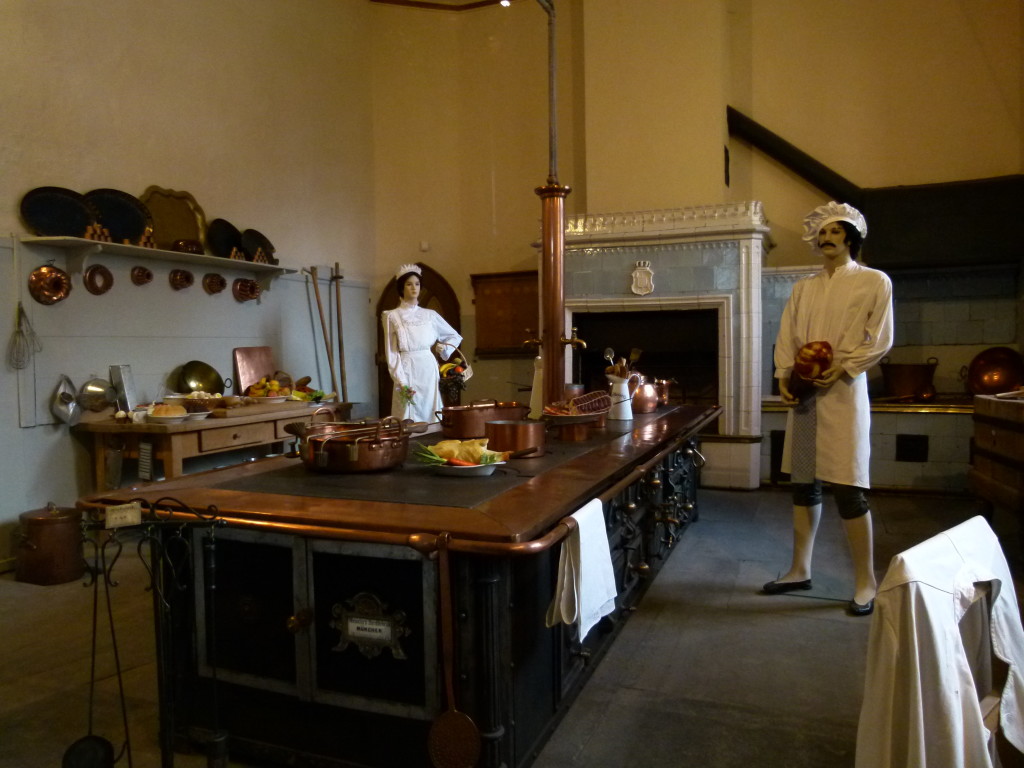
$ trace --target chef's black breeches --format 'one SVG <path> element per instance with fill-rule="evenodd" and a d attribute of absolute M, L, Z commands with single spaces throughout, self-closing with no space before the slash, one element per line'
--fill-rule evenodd
<path fill-rule="evenodd" d="M 835 497 L 840 517 L 844 519 L 854 519 L 860 517 L 869 512 L 865 489 L 855 486 L 830 483 L 831 488 Z M 814 483 L 802 484 L 796 484 L 792 486 L 794 504 L 800 506 L 814 506 L 822 502 L 822 482 L 816 479 Z"/>

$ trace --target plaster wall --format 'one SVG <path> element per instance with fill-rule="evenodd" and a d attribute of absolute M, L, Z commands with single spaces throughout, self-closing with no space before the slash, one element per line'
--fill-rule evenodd
<path fill-rule="evenodd" d="M 0 144 L 0 287 L 4 334 L 13 333 L 16 301 L 23 300 L 44 347 L 26 372 L 0 365 L 0 488 L 0 570 L 10 563 L 13 525 L 21 512 L 42 507 L 48 500 L 66 506 L 91 489 L 85 446 L 49 417 L 48 403 L 61 371 L 80 386 L 90 374 L 106 376 L 109 364 L 130 364 L 140 380 L 140 397 L 157 397 L 162 376 L 189 359 L 205 359 L 229 377 L 233 346 L 269 344 L 281 352 L 281 363 L 328 381 L 329 376 L 308 300 L 308 283 L 300 273 L 279 281 L 260 301 L 239 305 L 229 293 L 207 297 L 198 284 L 177 295 L 167 287 L 167 264 L 154 267 L 154 284 L 134 290 L 126 275 L 133 263 L 102 258 L 114 275 L 114 286 L 105 296 L 90 296 L 76 274 L 72 297 L 60 305 L 42 307 L 27 296 L 25 279 L 29 270 L 51 259 L 62 265 L 64 254 L 20 249 L 16 239 L 27 232 L 19 216 L 19 199 L 34 186 L 56 185 L 82 192 L 106 186 L 139 195 L 151 185 L 191 192 L 209 219 L 222 217 L 239 227 L 258 229 L 274 243 L 283 267 L 340 264 L 346 279 L 347 347 L 351 399 L 373 400 L 369 369 L 373 346 L 365 311 L 374 244 L 373 199 L 365 190 L 374 173 L 371 143 L 368 4 L 363 2 L 248 0 L 149 2 L 130 0 L 0 0 L 0 95 L 4 104 L 4 140 Z"/>
<path fill-rule="evenodd" d="M 59 185 L 81 192 L 107 186 L 138 195 L 151 185 L 190 191 L 210 219 L 221 216 L 241 229 L 256 228 L 274 243 L 285 266 L 341 261 L 349 277 L 369 277 L 366 258 L 373 250 L 372 199 L 364 190 L 372 175 L 370 85 L 365 69 L 369 40 L 366 3 L 322 0 L 283 4 L 274 0 L 181 0 L 140 4 L 134 0 L 0 0 L 0 69 L 0 94 L 5 105 L 6 139 L 0 147 L 0 232 L 24 232 L 18 213 L 19 199 L 31 187 Z"/>
<path fill-rule="evenodd" d="M 725 112 L 727 91 L 726 4 L 715 0 L 681 3 L 670 0 L 648 0 L 641 4 L 626 0 L 587 0 L 583 10 L 587 203 L 589 211 L 636 211 L 713 204 L 722 201 L 725 192 L 723 155 L 726 138 Z"/>
<path fill-rule="evenodd" d="M 987 0 L 965 3 L 955 0 L 849 3 L 838 0 L 732 0 L 729 103 L 856 184 L 866 187 L 924 184 L 1014 174 L 1024 170 L 1022 147 L 1022 6 L 1014 0 Z M 810 262 L 811 255 L 798 239 L 803 214 L 823 200 L 822 193 L 740 142 L 730 142 L 735 183 L 729 198 L 763 200 L 778 247 L 769 255 L 769 267 Z"/>

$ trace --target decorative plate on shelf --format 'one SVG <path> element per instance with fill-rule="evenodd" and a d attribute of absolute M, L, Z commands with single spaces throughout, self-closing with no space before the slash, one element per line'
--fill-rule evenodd
<path fill-rule="evenodd" d="M 270 403 L 278 403 L 283 402 L 289 399 L 288 396 L 249 396 L 259 404 Z"/>
<path fill-rule="evenodd" d="M 36 236 L 84 237 L 88 228 L 96 223 L 98 218 L 97 211 L 81 193 L 61 187 L 47 186 L 32 189 L 23 196 L 20 205 L 20 211 L 23 221 Z"/>
<path fill-rule="evenodd" d="M 225 258 L 231 258 L 233 252 L 244 255 L 242 248 L 242 236 L 238 229 L 231 223 L 221 218 L 216 218 L 209 223 L 207 230 L 207 244 L 214 255 Z"/>
<path fill-rule="evenodd" d="M 102 188 L 93 190 L 85 194 L 85 198 L 96 210 L 98 223 L 108 231 L 112 242 L 136 245 L 153 229 L 153 218 L 148 208 L 136 197 L 120 190 Z"/>
<path fill-rule="evenodd" d="M 278 260 L 274 256 L 275 248 L 271 242 L 261 233 L 253 229 L 245 229 L 241 235 L 241 247 L 248 261 L 258 261 L 262 263 L 277 264 Z"/>
<path fill-rule="evenodd" d="M 206 236 L 206 224 L 205 215 L 202 209 L 190 193 L 162 188 L 156 185 L 148 187 L 139 200 L 150 212 L 153 224 L 153 238 L 156 248 L 171 251 L 176 240 L 194 240 L 204 244 Z"/>

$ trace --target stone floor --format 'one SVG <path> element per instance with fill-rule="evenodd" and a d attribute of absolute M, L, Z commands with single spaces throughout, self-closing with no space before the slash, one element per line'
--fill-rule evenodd
<path fill-rule="evenodd" d="M 771 489 L 754 492 L 702 491 L 700 520 L 692 525 L 620 636 L 534 763 L 535 768 L 618 768 L 622 766 L 715 768 L 852 766 L 870 618 L 853 618 L 843 612 L 852 587 L 851 569 L 839 519 L 827 499 L 816 550 L 813 591 L 770 597 L 758 594 L 759 586 L 787 568 L 790 544 L 789 501 L 786 492 Z M 0 768 L 51 768 L 59 764 L 67 747 L 89 732 L 89 686 L 93 591 L 80 581 L 45 587 L 17 582 L 8 574 L 0 578 Z M 132 766 L 161 766 L 158 744 L 154 646 L 148 578 L 130 541 L 114 574 L 119 583 L 111 596 L 131 737 Z M 976 511 L 970 498 L 875 494 L 876 569 L 881 578 L 894 554 L 970 517 Z M 121 747 L 124 735 L 110 635 L 101 589 L 93 731 Z M 1019 550 L 1016 531 L 996 517 L 994 524 L 1013 563 Z M 173 760 L 178 768 L 198 768 L 208 763 L 203 755 L 178 755 Z"/>

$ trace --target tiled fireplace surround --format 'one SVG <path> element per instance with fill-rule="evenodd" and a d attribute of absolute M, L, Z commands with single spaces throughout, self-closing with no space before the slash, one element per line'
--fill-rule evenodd
<path fill-rule="evenodd" d="M 781 311 L 796 280 L 814 271 L 814 267 L 762 269 L 769 228 L 759 201 L 712 206 L 627 213 L 591 214 L 568 219 L 566 226 L 565 277 L 566 327 L 572 327 L 574 313 L 712 309 L 718 313 L 718 395 L 723 410 L 717 434 L 705 437 L 702 449 L 708 460 L 702 476 L 704 486 L 753 490 L 770 479 L 771 447 L 770 434 L 784 428 L 784 409 L 772 405 L 770 356 Z M 940 392 L 964 392 L 955 374 L 982 345 L 1014 344 L 1016 331 L 1017 275 L 1011 267 L 943 274 L 893 275 L 896 308 L 896 347 L 891 354 L 896 362 L 914 362 L 900 353 L 937 346 L 947 351 L 934 381 Z M 965 489 L 973 421 L 970 408 L 897 408 L 874 408 L 872 438 L 872 474 L 874 486 L 959 493 Z M 902 435 L 930 438 L 930 451 L 925 461 L 910 461 L 897 456 L 896 444 Z M 642 296 L 632 290 L 637 264 L 653 273 L 653 290 Z M 872 369 L 870 385 L 874 393 L 882 381 L 878 369 Z"/>
<path fill-rule="evenodd" d="M 718 423 L 719 438 L 705 440 L 702 449 L 708 459 L 702 480 L 708 486 L 751 489 L 759 486 L 761 453 L 762 340 L 761 279 L 763 249 L 769 230 L 759 201 L 716 206 L 616 214 L 592 214 L 569 219 L 566 226 L 565 269 L 566 327 L 571 327 L 574 313 L 713 309 L 717 312 L 719 337 L 718 394 L 723 411 Z M 641 296 L 632 289 L 636 267 L 649 268 L 653 276 L 653 291 Z"/>

